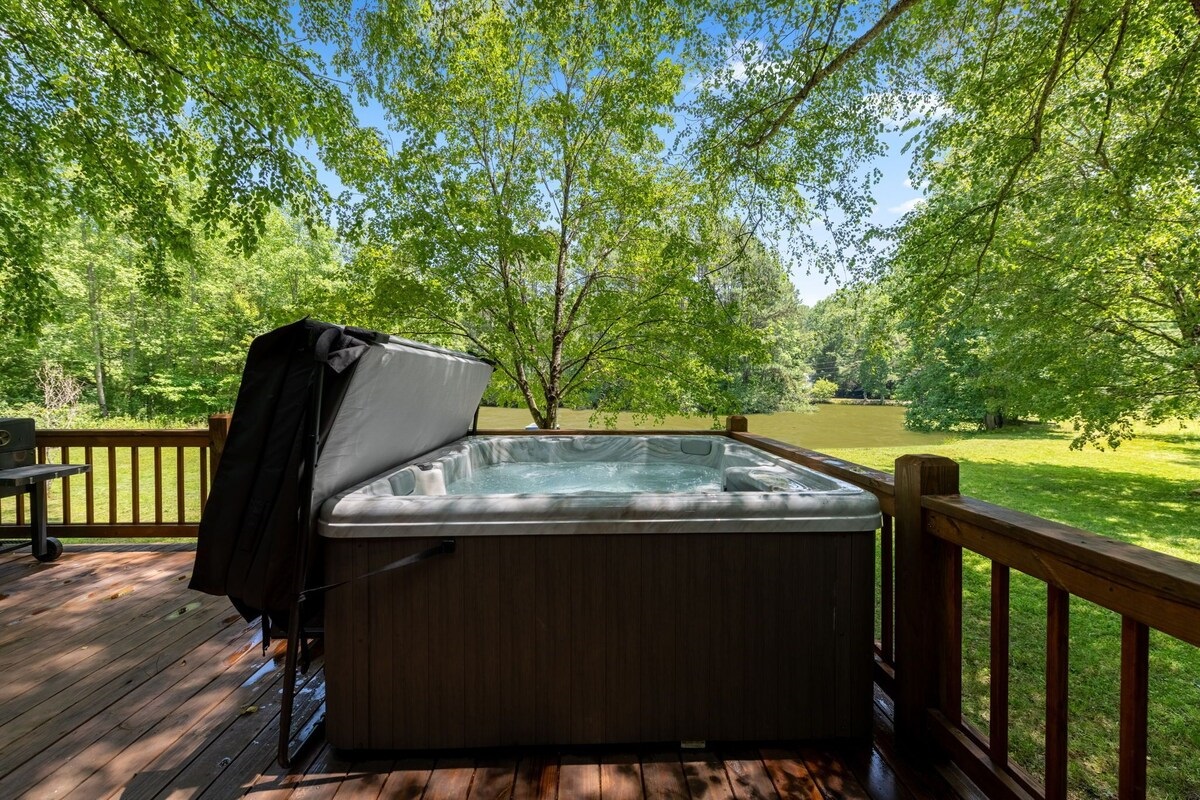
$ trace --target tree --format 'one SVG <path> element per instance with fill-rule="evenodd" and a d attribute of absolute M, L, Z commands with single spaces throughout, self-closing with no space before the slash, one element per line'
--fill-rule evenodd
<path fill-rule="evenodd" d="M 910 402 L 906 413 L 906 426 L 920 430 L 945 430 L 958 428 L 995 429 L 1019 418 L 1021 411 L 1009 388 L 1013 378 L 996 354 L 995 340 L 986 327 L 972 328 L 960 323 L 941 328 L 932 340 L 918 340 L 910 354 L 911 368 L 904 377 L 897 391 L 898 397 Z"/>
<path fill-rule="evenodd" d="M 169 257 L 188 256 L 197 229 L 229 225 L 231 245 L 249 253 L 260 237 L 270 210 L 287 204 L 298 217 L 312 223 L 326 216 L 330 199 L 310 161 L 297 150 L 307 142 L 324 161 L 349 176 L 378 150 L 372 133 L 358 129 L 353 110 L 340 85 L 322 74 L 322 59 L 303 42 L 310 36 L 333 36 L 346 11 L 341 2 L 314 0 L 295 6 L 257 0 L 205 0 L 201 2 L 104 0 L 0 0 L 0 181 L 0 323 L 31 332 L 51 313 L 56 298 L 49 271 L 43 268 L 47 244 L 79 218 L 133 237 L 139 244 L 145 285 L 161 294 L 173 291 L 165 266 Z M 198 202 L 188 196 L 197 179 L 204 189 Z"/>
<path fill-rule="evenodd" d="M 886 287 L 878 284 L 863 284 L 852 287 L 843 287 L 814 306 L 806 319 L 807 357 L 816 378 L 835 383 L 841 396 L 884 399 L 891 397 L 901 374 L 901 363 L 907 352 L 907 340 L 894 324 L 897 318 L 889 304 Z"/>
<path fill-rule="evenodd" d="M 808 377 L 810 370 L 806 357 L 806 321 L 808 309 L 802 305 L 780 257 L 757 237 L 746 238 L 733 223 L 728 223 L 725 247 L 718 256 L 719 260 L 732 266 L 713 274 L 712 279 L 722 304 L 739 315 L 744 325 L 763 343 L 766 358 L 761 358 L 754 352 L 730 353 L 737 359 L 723 366 L 724 378 L 739 413 L 765 413 L 800 410 L 809 406 Z"/>
<path fill-rule="evenodd" d="M 344 291 L 345 268 L 328 229 L 311 232 L 299 221 L 276 211 L 267 216 L 258 249 L 247 258 L 230 251 L 229 240 L 233 234 L 197 236 L 192 256 L 185 260 L 167 258 L 164 268 L 179 291 L 162 297 L 147 287 L 137 266 L 145 256 L 132 238 L 82 222 L 59 233 L 47 258 L 48 277 L 56 287 L 55 309 L 38 334 L 14 338 L 15 345 L 0 355 L 0 393 L 8 404 L 37 403 L 42 399 L 30 376 L 45 363 L 65 375 L 55 386 L 77 383 L 85 388 L 81 409 L 90 404 L 103 415 L 106 411 L 143 417 L 200 418 L 214 410 L 232 408 L 247 348 L 253 336 L 307 314 L 333 310 Z"/>
<path fill-rule="evenodd" d="M 398 133 L 395 157 L 381 182 L 364 200 L 362 216 L 372 236 L 358 254 L 357 267 L 373 277 L 377 320 L 413 333 L 463 344 L 496 362 L 499 378 L 491 399 L 525 404 L 539 427 L 554 427 L 562 404 L 594 403 L 598 409 L 662 414 L 684 410 L 720 411 L 728 407 L 715 366 L 742 352 L 758 359 L 760 349 L 733 306 L 723 302 L 711 277 L 731 267 L 715 245 L 724 241 L 721 199 L 670 156 L 658 133 L 672 125 L 671 112 L 686 72 L 671 52 L 695 23 L 682 6 L 648 6 L 638 3 L 486 3 L 463 0 L 439 4 L 403 3 L 360 11 L 354 68 L 359 88 L 378 99 Z"/>
<path fill-rule="evenodd" d="M 961 6 L 944 49 L 925 58 L 930 90 L 939 96 L 940 113 L 927 121 L 918 152 L 917 177 L 927 188 L 927 203 L 910 215 L 898 233 L 893 267 L 901 306 L 907 309 L 921 348 L 946 340 L 946 329 L 986 331 L 990 383 L 1003 382 L 1007 403 L 1048 419 L 1077 420 L 1080 442 L 1102 440 L 1114 445 L 1130 432 L 1134 418 L 1194 417 L 1200 410 L 1200 201 L 1196 167 L 1200 160 L 1200 128 L 1196 112 L 1200 96 L 1200 17 L 1184 4 L 1145 4 L 1122 0 L 1086 4 L 1076 1 L 1014 13 L 1002 2 Z"/>
<path fill-rule="evenodd" d="M 881 133 L 902 127 L 911 132 L 915 179 L 930 201 L 890 234 L 897 248 L 884 257 L 920 352 L 940 352 L 960 375 L 995 368 L 988 385 L 1004 380 L 1006 402 L 1046 418 L 1076 419 L 1082 440 L 1120 440 L 1135 417 L 1195 416 L 1200 404 L 1200 290 L 1196 276 L 1197 51 L 1200 47 L 1200 4 L 1106 0 L 1092 4 L 1070 0 L 1033 7 L 996 0 L 963 3 L 768 5 L 741 15 L 735 5 L 716 15 L 724 25 L 709 46 L 726 54 L 725 67 L 700 88 L 696 161 L 710 173 L 731 175 L 748 198 L 785 226 L 826 223 L 835 244 L 811 257 L 818 266 L 837 258 L 872 279 L 879 277 L 854 257 L 874 251 L 868 219 L 873 174 L 862 166 L 881 149 Z M 976 408 L 973 402 L 937 404 L 942 410 Z M 987 358 L 972 364 L 972 355 L 987 341 Z"/>
<path fill-rule="evenodd" d="M 940 4 L 914 1 L 797 3 L 781 0 L 750 4 L 720 0 L 710 3 L 708 21 L 688 40 L 703 69 L 687 111 L 692 123 L 685 138 L 693 164 L 710 179 L 728 185 L 742 214 L 783 237 L 805 267 L 840 274 L 843 268 L 855 268 L 865 227 L 874 208 L 872 189 L 881 176 L 871 162 L 886 152 L 885 133 L 926 104 L 921 94 L 907 89 L 914 79 L 907 72 L 917 61 L 923 42 L 936 42 Z"/>

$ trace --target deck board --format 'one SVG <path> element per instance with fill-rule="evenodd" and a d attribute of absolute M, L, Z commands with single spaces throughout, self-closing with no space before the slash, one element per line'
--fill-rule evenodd
<path fill-rule="evenodd" d="M 186 587 L 193 555 L 188 546 L 139 544 L 72 547 L 56 564 L 40 565 L 23 552 L 0 556 L 0 666 L 7 666 L 0 690 L 0 797 L 71 796 L 128 800 L 251 797 L 261 800 L 436 798 L 542 800 L 670 798 L 714 800 L 769 798 L 942 800 L 961 796 L 935 765 L 914 763 L 896 755 L 889 700 L 878 691 L 874 700 L 875 740 L 861 745 L 776 743 L 685 751 L 663 745 L 553 750 L 371 754 L 360 761 L 330 749 L 318 735 L 287 770 L 274 764 L 283 666 L 279 642 L 263 654 L 259 626 L 242 621 L 226 600 L 193 593 Z M 320 668 L 300 679 L 294 725 L 304 731 L 318 730 L 325 697 Z M 556 658 L 552 640 L 531 635 L 524 652 L 498 651 L 491 639 L 478 656 L 494 655 L 535 679 L 539 658 Z M 569 591 L 569 575 L 548 586 L 505 587 L 497 602 L 535 606 Z M 617 609 L 592 609 L 574 600 L 559 607 L 615 625 Z M 638 591 L 663 591 L 651 575 L 632 575 L 629 584 Z M 648 644 L 663 661 L 673 658 L 674 639 Z M 716 649 L 713 668 L 736 666 L 727 651 Z M 423 662 L 412 677 L 435 680 L 436 665 Z M 614 675 L 625 654 L 592 665 Z M 503 700 L 487 712 L 474 706 L 453 713 L 502 713 L 509 705 Z M 629 685 L 630 702 L 652 687 Z M 467 687 L 472 697 L 487 695 L 488 686 Z M 599 725 L 588 717 L 577 717 L 583 729 Z M 414 722 L 437 709 L 415 709 Z M 454 618 L 481 609 L 452 609 Z M 520 720 L 501 719 L 497 724 L 520 727 Z M 564 708 L 562 715 L 579 715 L 579 709 Z"/>
<path fill-rule="evenodd" d="M 801 800 L 824 800 L 816 779 L 810 772 L 801 754 L 791 750 L 772 749 L 762 750 L 763 762 L 779 796 Z"/>
<path fill-rule="evenodd" d="M 601 793 L 605 800 L 640 800 L 643 795 L 643 786 L 640 760 L 634 753 L 606 755 L 600 759 L 600 779 Z"/>
<path fill-rule="evenodd" d="M 757 752 L 747 752 L 735 751 L 725 753 L 721 756 L 735 797 L 739 800 L 766 800 L 779 797 L 765 765 Z"/>
<path fill-rule="evenodd" d="M 496 759 L 481 759 L 477 764 L 468 800 L 508 800 L 512 794 L 518 763 L 517 758 L 500 758 Z"/>
<path fill-rule="evenodd" d="M 690 796 L 707 800 L 734 800 L 734 795 L 724 763 L 712 753 L 698 752 L 683 754 L 682 765 Z"/>

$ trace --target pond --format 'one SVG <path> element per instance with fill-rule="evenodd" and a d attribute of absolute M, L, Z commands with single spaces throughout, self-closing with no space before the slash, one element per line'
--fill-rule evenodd
<path fill-rule="evenodd" d="M 748 415 L 750 432 L 820 451 L 846 448 L 871 447 L 933 446 L 949 441 L 948 434 L 912 432 L 903 427 L 904 408 L 897 406 L 834 404 L 819 404 L 810 412 L 788 412 Z M 617 428 L 675 429 L 695 430 L 712 428 L 712 418 L 671 416 L 656 424 L 651 420 L 639 420 L 630 414 L 620 414 Z M 478 425 L 482 429 L 515 429 L 524 427 L 532 421 L 526 409 L 482 408 Z M 560 427 L 570 429 L 604 426 L 599 424 L 589 425 L 591 411 L 564 410 L 560 411 Z"/>

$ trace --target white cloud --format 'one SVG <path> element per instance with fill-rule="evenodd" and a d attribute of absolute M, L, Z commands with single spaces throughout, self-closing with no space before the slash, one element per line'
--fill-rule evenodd
<path fill-rule="evenodd" d="M 924 197 L 916 197 L 908 200 L 897 206 L 891 207 L 887 210 L 894 214 L 905 214 L 912 211 L 921 204 L 925 202 Z"/>

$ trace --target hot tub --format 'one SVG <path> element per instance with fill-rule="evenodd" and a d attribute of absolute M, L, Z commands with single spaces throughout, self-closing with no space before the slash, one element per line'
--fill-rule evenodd
<path fill-rule="evenodd" d="M 870 736 L 874 535 L 880 512 L 874 495 L 722 436 L 539 436 L 468 437 L 411 460 L 330 498 L 322 506 L 317 529 L 324 542 L 325 581 L 350 583 L 329 591 L 325 615 L 328 741 L 341 749 L 413 749 L 609 743 L 807 739 Z M 457 550 L 407 569 L 360 577 L 451 536 Z"/>

